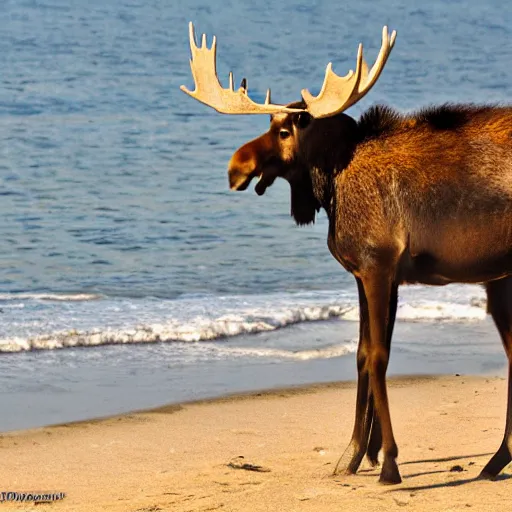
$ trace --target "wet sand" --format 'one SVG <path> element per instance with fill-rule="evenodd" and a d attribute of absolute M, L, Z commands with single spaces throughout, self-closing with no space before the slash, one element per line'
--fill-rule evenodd
<path fill-rule="evenodd" d="M 505 417 L 506 383 L 503 377 L 403 377 L 389 380 L 390 400 L 395 433 L 400 450 L 399 463 L 404 483 L 390 487 L 378 484 L 378 469 L 371 469 L 365 460 L 358 475 L 331 477 L 332 470 L 351 435 L 356 387 L 353 382 L 328 384 L 242 395 L 166 407 L 109 418 L 8 433 L 0 436 L 1 470 L 1 491 L 39 492 L 65 492 L 63 501 L 38 505 L 38 510 L 109 511 L 128 512 L 239 510 L 272 511 L 392 510 L 431 511 L 466 510 L 506 510 L 510 497 L 511 466 L 494 482 L 475 480 L 480 471 L 501 441 Z M 2 503 L 2 510 L 32 510 L 32 504 Z"/>

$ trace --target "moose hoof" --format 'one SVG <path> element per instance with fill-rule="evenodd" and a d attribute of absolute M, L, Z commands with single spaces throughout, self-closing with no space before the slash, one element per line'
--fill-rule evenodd
<path fill-rule="evenodd" d="M 344 474 L 351 475 L 356 473 L 363 459 L 365 454 L 364 450 L 356 446 L 351 442 L 342 455 L 338 461 L 334 470 L 333 475 Z"/>
<path fill-rule="evenodd" d="M 479 475 L 478 478 L 480 480 L 485 480 L 492 481 L 496 479 L 497 475 L 494 475 L 482 470 Z"/>
<path fill-rule="evenodd" d="M 499 474 L 512 460 L 512 456 L 507 446 L 504 442 L 500 447 L 496 453 L 490 460 L 482 470 L 479 476 L 480 479 L 492 480 L 496 479 Z"/>
<path fill-rule="evenodd" d="M 356 474 L 360 464 L 359 456 L 348 460 L 343 460 L 346 458 L 341 457 L 336 466 L 333 472 L 333 476 L 340 475 L 338 474 L 351 475 Z"/>
<path fill-rule="evenodd" d="M 371 466 L 372 467 L 374 468 L 379 466 L 380 464 L 378 458 L 378 456 L 367 454 L 367 460 Z"/>
<path fill-rule="evenodd" d="M 397 465 L 394 459 L 385 459 L 383 465 L 381 473 L 379 480 L 380 483 L 386 485 L 393 485 L 400 484 L 402 481 Z"/>

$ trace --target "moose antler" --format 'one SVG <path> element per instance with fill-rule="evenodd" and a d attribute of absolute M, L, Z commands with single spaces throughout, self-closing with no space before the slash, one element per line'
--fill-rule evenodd
<path fill-rule="evenodd" d="M 184 86 L 180 86 L 181 90 L 197 100 L 213 108 L 220 113 L 231 114 L 271 114 L 279 112 L 300 112 L 302 109 L 295 109 L 280 105 L 270 103 L 270 88 L 267 92 L 265 103 L 259 104 L 252 101 L 247 94 L 247 81 L 244 77 L 240 88 L 235 92 L 233 84 L 233 73 L 229 73 L 229 88 L 223 89 L 217 77 L 216 66 L 216 37 L 214 36 L 211 48 L 207 47 L 205 33 L 202 37 L 201 48 L 196 45 L 194 26 L 190 21 L 189 26 L 189 32 L 191 55 L 190 65 L 195 85 L 195 91 L 190 91 Z"/>
<path fill-rule="evenodd" d="M 315 97 L 305 88 L 301 92 L 307 107 L 307 111 L 315 118 L 331 117 L 347 109 L 361 99 L 372 87 L 379 77 L 394 45 L 396 37 L 396 31 L 392 32 L 391 36 L 388 35 L 388 28 L 384 25 L 382 36 L 382 45 L 376 62 L 368 73 L 368 66 L 363 58 L 363 45 L 359 44 L 355 74 L 351 69 L 346 76 L 340 77 L 332 71 L 332 63 L 328 63 L 323 85 L 319 95 Z"/>
<path fill-rule="evenodd" d="M 280 112 L 289 113 L 306 111 L 315 118 L 321 118 L 333 116 L 347 109 L 361 99 L 373 86 L 379 77 L 394 45 L 396 37 L 396 30 L 389 36 L 387 26 L 383 27 L 381 50 L 375 63 L 370 71 L 363 57 L 363 46 L 359 45 L 357 58 L 356 71 L 350 70 L 346 76 L 340 77 L 332 71 L 332 63 L 328 63 L 323 85 L 319 95 L 315 97 L 306 89 L 301 90 L 302 96 L 306 105 L 306 109 L 291 108 L 284 105 L 272 104 L 270 98 L 270 89 L 268 89 L 264 105 L 256 103 L 249 98 L 247 91 L 247 80 L 244 78 L 239 89 L 235 92 L 233 82 L 233 73 L 229 73 L 229 88 L 224 89 L 219 82 L 216 71 L 216 39 L 214 35 L 211 49 L 207 47 L 205 33 L 202 37 L 201 47 L 196 46 L 194 26 L 190 21 L 189 26 L 190 45 L 192 57 L 190 61 L 191 69 L 195 85 L 195 91 L 190 91 L 184 86 L 179 87 L 184 92 L 221 113 L 230 114 L 271 114 Z"/>

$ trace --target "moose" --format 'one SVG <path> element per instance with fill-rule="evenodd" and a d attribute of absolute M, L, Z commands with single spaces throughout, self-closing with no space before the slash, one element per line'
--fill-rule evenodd
<path fill-rule="evenodd" d="M 285 105 L 273 104 L 268 90 L 264 103 L 258 104 L 249 98 L 245 78 L 238 90 L 234 89 L 232 72 L 229 78 L 229 88 L 222 88 L 216 74 L 216 39 L 209 49 L 203 34 L 201 48 L 196 45 L 194 26 L 190 24 L 191 69 L 195 84 L 194 92 L 182 86 L 184 92 L 221 113 L 232 114 L 270 114 L 270 131 L 238 148 L 229 162 L 228 173 L 231 190 L 245 190 L 253 178 L 260 178 L 254 190 L 260 195 L 279 177 L 289 181 L 291 193 L 291 215 L 300 226 L 314 222 L 316 213 L 323 207 L 328 217 L 328 248 L 336 260 L 355 277 L 359 296 L 360 320 L 357 365 L 358 372 L 355 423 L 351 439 L 334 472 L 356 473 L 365 455 L 373 466 L 377 465 L 379 452 L 384 452 L 379 482 L 386 484 L 400 484 L 401 478 L 397 464 L 398 449 L 393 433 L 386 386 L 386 375 L 397 308 L 398 287 L 403 284 L 445 285 L 451 283 L 481 283 L 486 289 L 488 309 L 500 334 L 508 360 L 508 395 L 505 431 L 502 443 L 479 475 L 493 480 L 512 459 L 512 106 L 445 105 L 425 108 L 413 114 L 401 114 L 386 106 L 373 106 L 357 120 L 343 113 L 370 90 L 381 74 L 395 42 L 396 33 L 383 28 L 382 45 L 375 63 L 369 70 L 359 44 L 355 73 L 352 69 L 346 76 L 337 76 L 329 63 L 320 93 L 315 97 L 307 90 L 301 90 L 302 100 Z"/>

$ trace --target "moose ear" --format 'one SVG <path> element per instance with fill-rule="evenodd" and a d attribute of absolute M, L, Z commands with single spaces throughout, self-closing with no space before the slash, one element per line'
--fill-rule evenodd
<path fill-rule="evenodd" d="M 302 112 L 298 114 L 297 113 L 294 119 L 294 123 L 299 129 L 303 129 L 307 127 L 310 124 L 311 120 L 311 115 L 306 112 Z"/>

